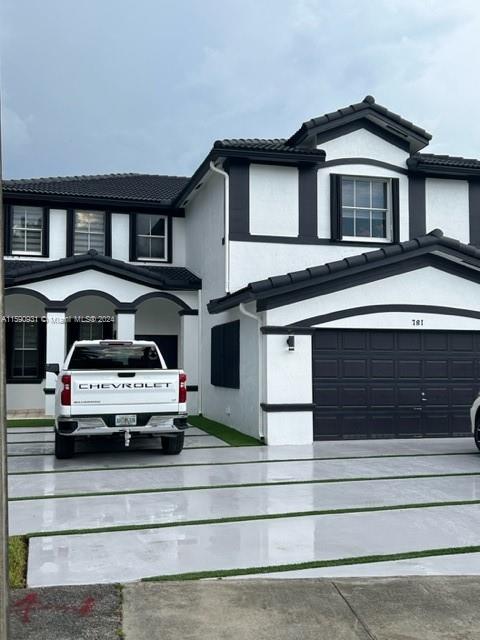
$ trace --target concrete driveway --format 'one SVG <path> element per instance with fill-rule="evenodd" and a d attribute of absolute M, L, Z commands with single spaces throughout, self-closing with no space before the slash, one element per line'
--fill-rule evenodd
<path fill-rule="evenodd" d="M 151 577 L 177 578 L 192 573 L 197 577 L 292 577 L 379 576 L 433 574 L 480 574 L 480 456 L 471 438 L 451 439 L 320 442 L 311 446 L 265 447 L 232 447 L 194 428 L 187 434 L 188 447 L 178 456 L 165 456 L 149 442 L 134 449 L 109 452 L 86 446 L 73 460 L 55 461 L 51 428 L 22 429 L 9 429 L 10 534 L 30 534 L 28 584 L 32 587 L 133 581 Z"/>

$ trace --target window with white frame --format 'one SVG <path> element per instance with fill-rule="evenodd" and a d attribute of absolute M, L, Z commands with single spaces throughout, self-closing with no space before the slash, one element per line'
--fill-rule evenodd
<path fill-rule="evenodd" d="M 44 245 L 44 213 L 41 207 L 13 205 L 11 212 L 11 253 L 19 255 L 43 255 Z"/>
<path fill-rule="evenodd" d="M 92 249 L 97 251 L 101 255 L 105 255 L 105 232 L 106 226 L 105 217 L 105 212 L 99 211 L 92 211 L 76 210 L 74 213 L 74 254 L 83 254 Z"/>
<path fill-rule="evenodd" d="M 135 220 L 136 224 L 135 255 L 137 260 L 151 260 L 166 261 L 168 258 L 168 231 L 167 218 L 164 216 L 148 214 L 137 214 Z"/>
<path fill-rule="evenodd" d="M 342 176 L 341 181 L 341 226 L 343 239 L 381 240 L 392 241 L 391 183 L 389 179 Z"/>

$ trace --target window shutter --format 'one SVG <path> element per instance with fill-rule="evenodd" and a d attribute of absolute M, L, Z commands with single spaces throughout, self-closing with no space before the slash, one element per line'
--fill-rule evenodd
<path fill-rule="evenodd" d="M 391 182 L 392 188 L 392 240 L 395 244 L 400 242 L 400 235 L 399 204 L 399 178 L 393 178 Z"/>
<path fill-rule="evenodd" d="M 342 239 L 341 216 L 341 176 L 337 174 L 330 174 L 330 211 L 331 233 L 331 240 L 338 241 Z"/>
<path fill-rule="evenodd" d="M 231 388 L 240 388 L 240 321 L 235 321 L 213 327 L 211 331 L 211 385 Z"/>

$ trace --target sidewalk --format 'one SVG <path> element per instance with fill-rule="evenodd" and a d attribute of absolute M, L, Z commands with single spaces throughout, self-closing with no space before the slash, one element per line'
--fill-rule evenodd
<path fill-rule="evenodd" d="M 477 613 L 480 596 L 480 577 L 410 577 L 327 580 L 267 580 L 136 583 L 127 584 L 122 591 L 114 585 L 100 585 L 92 587 L 60 587 L 12 592 L 12 621 L 11 640 L 62 640 L 119 639 L 122 628 L 125 640 L 177 640 L 184 637 L 193 640 L 299 640 L 411 640 L 477 640 L 480 636 L 480 618 Z"/>

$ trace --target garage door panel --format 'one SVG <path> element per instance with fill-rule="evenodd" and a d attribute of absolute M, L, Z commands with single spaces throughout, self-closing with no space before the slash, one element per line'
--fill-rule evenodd
<path fill-rule="evenodd" d="M 380 351 L 384 350 L 391 351 L 395 350 L 395 334 L 391 332 L 381 331 L 372 331 L 370 339 L 370 347 L 372 350 L 376 350 Z"/>
<path fill-rule="evenodd" d="M 426 332 L 423 334 L 424 340 L 424 350 L 429 351 L 439 351 L 444 352 L 449 350 L 448 342 L 448 334 L 443 332 Z"/>
<path fill-rule="evenodd" d="M 391 386 L 386 386 L 382 387 L 376 386 L 371 387 L 370 400 L 370 405 L 377 407 L 391 407 L 392 409 L 396 407 L 396 391 L 395 387 Z"/>
<path fill-rule="evenodd" d="M 424 362 L 424 373 L 423 377 L 426 378 L 436 379 L 440 378 L 447 379 L 449 378 L 448 361 L 444 359 L 440 359 L 432 360 L 429 359 Z"/>
<path fill-rule="evenodd" d="M 366 359 L 345 359 L 342 364 L 342 374 L 344 378 L 366 378 L 368 374 L 368 365 Z"/>
<path fill-rule="evenodd" d="M 453 407 L 462 407 L 469 411 L 471 405 L 473 401 L 476 397 L 478 393 L 478 386 L 463 386 L 452 387 L 450 391 L 451 397 L 450 402 Z"/>
<path fill-rule="evenodd" d="M 420 412 L 412 410 L 411 412 L 398 412 L 396 433 L 397 437 L 411 437 L 421 433 L 422 429 L 422 424 Z"/>
<path fill-rule="evenodd" d="M 413 359 L 409 360 L 399 360 L 397 366 L 397 377 L 401 379 L 411 379 L 416 378 L 420 379 L 422 376 L 422 364 L 421 360 L 416 360 Z"/>
<path fill-rule="evenodd" d="M 472 380 L 476 378 L 476 364 L 475 360 L 471 359 L 465 360 L 451 360 L 450 367 L 450 374 L 452 378 L 457 379 L 472 379 Z"/>
<path fill-rule="evenodd" d="M 480 332 L 447 332 L 375 330 L 327 330 L 317 330 L 313 337 L 314 413 L 315 437 L 321 439 L 344 438 L 406 437 L 463 435 L 469 434 L 469 408 L 480 387 Z"/>
<path fill-rule="evenodd" d="M 370 421 L 370 436 L 378 438 L 391 438 L 395 436 L 395 428 L 396 420 L 392 414 L 392 413 L 371 414 Z"/>
<path fill-rule="evenodd" d="M 340 362 L 336 359 L 324 359 L 322 360 L 314 360 L 313 369 L 313 374 L 315 378 L 320 379 L 337 378 L 339 374 L 340 368 Z"/>
<path fill-rule="evenodd" d="M 475 334 L 460 332 L 455 332 L 450 334 L 449 338 L 450 340 L 449 349 L 453 351 L 464 351 L 472 353 L 478 347 L 480 347 L 480 344 L 478 344 L 478 338 Z"/>
<path fill-rule="evenodd" d="M 411 407 L 413 406 L 417 407 L 421 405 L 421 389 L 417 386 L 411 386 L 407 387 L 403 386 L 398 386 L 397 402 L 399 407 L 403 407 L 406 406 Z"/>
<path fill-rule="evenodd" d="M 451 432 L 451 424 L 450 426 L 451 417 L 449 412 L 427 412 L 423 417 L 424 427 L 430 435 L 439 437 L 448 436 Z"/>
<path fill-rule="evenodd" d="M 422 344 L 421 337 L 419 332 L 411 331 L 400 332 L 400 331 L 396 333 L 397 337 L 397 349 L 400 351 L 404 350 L 407 351 L 420 351 L 422 348 Z"/>
<path fill-rule="evenodd" d="M 370 437 L 370 422 L 368 413 L 357 412 L 353 415 L 348 413 L 343 416 L 343 437 L 346 438 Z"/>
<path fill-rule="evenodd" d="M 357 386 L 355 387 L 345 387 L 343 391 L 342 398 L 342 403 L 344 407 L 360 407 L 367 408 L 369 404 L 369 394 L 367 386 Z"/>
<path fill-rule="evenodd" d="M 395 378 L 395 361 L 392 359 L 382 359 L 384 360 L 373 359 L 371 362 L 370 375 L 372 379 L 383 378 Z"/>
<path fill-rule="evenodd" d="M 340 332 L 341 338 L 342 348 L 345 350 L 367 350 L 367 341 L 368 333 L 363 331 L 353 331 L 351 332 Z"/>

